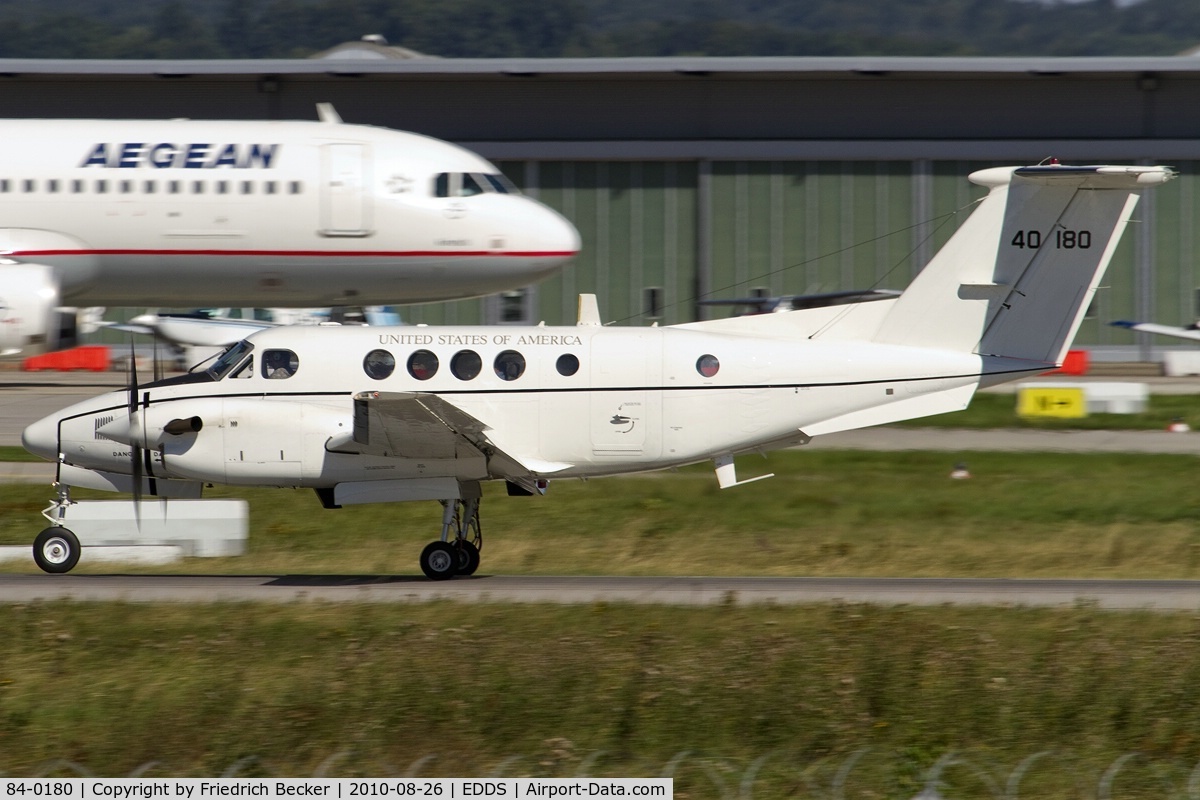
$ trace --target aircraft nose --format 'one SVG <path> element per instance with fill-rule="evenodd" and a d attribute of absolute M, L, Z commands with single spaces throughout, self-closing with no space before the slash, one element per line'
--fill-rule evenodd
<path fill-rule="evenodd" d="M 50 461 L 57 461 L 59 456 L 58 415 L 51 415 L 31 424 L 25 428 L 22 434 L 22 445 L 29 452 Z"/>
<path fill-rule="evenodd" d="M 562 215 L 550 208 L 546 208 L 541 228 L 542 232 L 542 246 L 547 255 L 558 258 L 556 263 L 561 264 L 566 262 L 579 253 L 581 246 L 581 237 L 574 225 Z"/>

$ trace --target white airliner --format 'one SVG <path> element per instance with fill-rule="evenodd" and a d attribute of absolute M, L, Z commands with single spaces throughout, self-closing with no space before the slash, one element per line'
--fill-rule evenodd
<path fill-rule="evenodd" d="M 969 177 L 991 191 L 901 296 L 656 328 L 602 327 L 592 297 L 575 327 L 273 328 L 231 346 L 205 371 L 87 400 L 32 424 L 23 432 L 25 448 L 58 464 L 58 500 L 46 513 L 53 524 L 35 539 L 34 557 L 46 571 L 67 572 L 79 558 L 79 541 L 68 528 L 71 485 L 180 498 L 198 498 L 203 483 L 312 488 L 325 506 L 432 499 L 444 503 L 442 535 L 421 554 L 421 568 L 433 579 L 472 573 L 478 566 L 480 483 L 506 480 L 511 494 L 537 494 L 549 479 L 590 477 L 660 469 L 712 460 L 720 487 L 737 486 L 734 455 L 804 444 L 812 436 L 964 409 L 978 389 L 1060 365 L 1142 190 L 1173 178 L 1170 168 L 1133 166 L 987 168 Z"/>
<path fill-rule="evenodd" d="M 343 123 L 327 106 L 318 121 L 5 120 L 0 122 L 4 153 L 0 165 L 0 354 L 27 355 L 59 346 L 59 329 L 71 327 L 56 309 L 67 306 L 333 306 L 424 302 L 482 295 L 533 283 L 559 270 L 580 249 L 579 233 L 561 215 L 519 192 L 491 163 L 460 147 L 417 134 Z"/>

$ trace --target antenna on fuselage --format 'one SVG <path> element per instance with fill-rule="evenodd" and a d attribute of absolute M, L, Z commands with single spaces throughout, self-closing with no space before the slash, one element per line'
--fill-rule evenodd
<path fill-rule="evenodd" d="M 577 319 L 577 326 L 582 327 L 600 327 L 602 323 L 599 312 L 596 294 L 578 294 Z"/>

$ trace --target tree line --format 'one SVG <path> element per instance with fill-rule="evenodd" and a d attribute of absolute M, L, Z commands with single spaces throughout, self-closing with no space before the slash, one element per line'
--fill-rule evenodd
<path fill-rule="evenodd" d="M 1081 56 L 1172 55 L 1200 45 L 1200 3 L 1195 0 L 1086 0 L 1082 2 L 1015 0 L 753 0 L 736 4 L 709 0 L 311 0 L 0 0 L 0 57 L 69 59 L 248 58 L 301 58 L 367 34 L 382 34 L 392 43 L 432 55 L 463 58 L 536 57 L 741 56 Z"/>

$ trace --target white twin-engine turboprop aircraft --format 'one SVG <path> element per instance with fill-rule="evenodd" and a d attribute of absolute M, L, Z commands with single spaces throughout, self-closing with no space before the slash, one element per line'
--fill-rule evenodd
<path fill-rule="evenodd" d="M 255 334 L 225 350 L 208 369 L 84 401 L 27 427 L 23 439 L 26 449 L 58 463 L 58 499 L 45 514 L 54 524 L 37 536 L 33 555 L 43 570 L 65 573 L 79 558 L 79 541 L 66 527 L 72 485 L 171 497 L 198 497 L 203 483 L 312 488 L 325 506 L 432 499 L 444 503 L 441 537 L 425 548 L 419 564 L 434 580 L 473 572 L 479 564 L 479 505 L 482 481 L 504 480 L 512 494 L 538 494 L 551 478 L 580 478 L 660 469 L 712 460 L 721 487 L 737 485 L 734 455 L 802 444 L 816 435 L 964 409 L 977 389 L 1060 365 L 1142 190 L 1173 178 L 1172 169 L 1155 166 L 1034 166 L 985 169 L 969 177 L 991 191 L 901 296 L 659 328 L 601 327 L 593 299 L 582 298 L 579 324 L 573 327 L 274 328 Z"/>
<path fill-rule="evenodd" d="M 483 295 L 531 284 L 555 272 L 579 251 L 576 228 L 553 210 L 521 194 L 491 163 L 460 147 L 422 135 L 344 123 L 325 105 L 318 121 L 3 120 L 0 127 L 5 149 L 0 168 L 0 355 L 27 355 L 71 344 L 68 331 L 75 317 L 65 306 L 203 306 L 320 307 L 425 302 Z"/>

